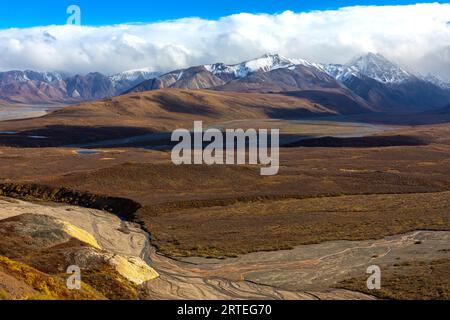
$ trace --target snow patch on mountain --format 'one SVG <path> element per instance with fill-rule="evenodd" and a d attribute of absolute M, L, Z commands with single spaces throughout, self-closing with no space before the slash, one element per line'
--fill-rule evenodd
<path fill-rule="evenodd" d="M 425 81 L 429 82 L 443 89 L 447 89 L 450 90 L 450 83 L 447 82 L 436 76 L 430 75 L 426 75 L 428 76 L 420 76 L 421 79 Z"/>
<path fill-rule="evenodd" d="M 338 64 L 323 64 L 318 68 L 334 78 L 340 81 L 344 81 L 353 76 L 357 78 L 360 74 L 358 70 L 355 70 L 347 66 Z"/>
<path fill-rule="evenodd" d="M 28 70 L 24 71 L 20 71 L 16 70 L 17 71 L 8 71 L 0 73 L 0 83 L 4 84 L 12 82 L 16 82 L 23 83 L 31 81 L 36 81 L 48 83 L 51 83 L 55 81 L 59 81 L 63 79 L 62 75 L 56 72 L 39 72 Z"/>
<path fill-rule="evenodd" d="M 269 72 L 278 69 L 283 69 L 294 68 L 298 65 L 301 65 L 309 67 L 315 67 L 316 65 L 302 59 L 290 59 L 277 54 L 266 54 L 259 58 L 232 65 L 227 65 L 220 63 L 205 65 L 204 66 L 206 70 L 216 75 L 225 74 L 229 74 L 236 78 L 242 78 L 247 76 L 252 73 L 259 72 Z"/>

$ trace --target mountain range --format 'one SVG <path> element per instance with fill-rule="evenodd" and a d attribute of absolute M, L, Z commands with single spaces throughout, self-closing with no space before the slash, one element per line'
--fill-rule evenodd
<path fill-rule="evenodd" d="M 141 70 L 133 70 L 110 76 L 107 76 L 100 73 L 91 73 L 84 75 L 65 76 L 64 74 L 53 72 L 15 71 L 0 72 L 0 103 L 9 104 L 71 104 L 86 101 L 90 101 L 118 95 L 134 86 L 148 79 L 159 75 L 159 73 L 152 72 L 146 69 Z"/>
<path fill-rule="evenodd" d="M 185 69 L 172 71 L 156 78 L 147 80 L 127 92 L 136 92 L 169 88 L 194 89 L 214 89 L 243 92 L 248 91 L 268 92 L 269 91 L 291 91 L 301 89 L 307 89 L 319 87 L 340 87 L 339 83 L 319 68 L 320 65 L 313 64 L 301 59 L 289 59 L 279 55 L 276 54 L 272 55 L 265 55 L 259 58 L 234 65 L 227 65 L 220 63 L 192 67 Z M 292 79 L 277 79 L 277 75 L 283 76 L 283 74 L 290 75 Z"/>
<path fill-rule="evenodd" d="M 450 86 L 447 84 L 435 78 L 425 77 L 412 73 L 389 61 L 380 54 L 369 53 L 365 56 L 359 58 L 346 65 L 322 65 L 318 67 L 324 71 L 331 75 L 341 82 L 354 93 L 361 97 L 377 110 L 387 112 L 402 112 L 404 113 L 425 111 L 429 109 L 441 108 L 449 104 L 449 98 Z"/>
<path fill-rule="evenodd" d="M 319 102 L 325 99 L 336 99 L 336 95 L 366 106 L 375 111 L 399 113 L 418 112 L 444 107 L 450 103 L 450 85 L 433 78 L 420 76 L 406 70 L 388 60 L 380 54 L 369 53 L 344 65 L 311 63 L 301 59 L 289 59 L 279 55 L 265 55 L 259 58 L 234 65 L 217 64 L 197 66 L 186 69 L 173 71 L 156 78 L 145 81 L 127 92 L 139 92 L 167 88 L 200 89 L 211 89 L 223 91 L 271 93 L 287 92 L 300 95 L 304 98 L 311 98 Z"/>
<path fill-rule="evenodd" d="M 255 93 L 275 94 L 280 93 L 305 99 L 321 105 L 345 104 L 346 109 L 356 113 L 360 110 L 369 110 L 388 113 L 413 113 L 442 108 L 450 104 L 450 85 L 436 78 L 430 76 L 424 77 L 411 72 L 392 62 L 379 54 L 370 53 L 344 64 L 324 64 L 312 63 L 302 59 L 290 59 L 277 54 L 268 54 L 258 58 L 233 65 L 228 65 L 221 63 L 202 65 L 173 71 L 163 74 L 144 69 L 127 71 L 116 75 L 108 76 L 98 73 L 90 73 L 84 76 L 78 75 L 66 77 L 58 73 L 25 71 L 13 71 L 0 73 L 0 102 L 32 104 L 57 103 L 66 104 L 102 99 L 124 94 L 163 89 L 188 89 L 192 90 L 205 89 L 224 92 Z"/>

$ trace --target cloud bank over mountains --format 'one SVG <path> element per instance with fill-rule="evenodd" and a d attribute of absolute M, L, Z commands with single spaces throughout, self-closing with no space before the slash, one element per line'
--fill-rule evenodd
<path fill-rule="evenodd" d="M 289 11 L 274 15 L 242 13 L 213 20 L 190 18 L 146 24 L 126 24 L 97 27 L 85 26 L 47 26 L 22 29 L 0 29 L 0 70 L 29 69 L 40 71 L 60 71 L 70 73 L 84 73 L 95 71 L 111 74 L 126 70 L 146 67 L 154 70 L 167 71 L 194 65 L 218 62 L 231 64 L 267 53 L 278 53 L 289 57 L 306 59 L 313 62 L 330 63 L 345 63 L 356 56 L 369 52 L 377 52 L 413 71 L 425 74 L 432 73 L 446 80 L 450 81 L 450 4 L 431 3 L 402 6 L 366 6 L 348 7 L 337 10 L 296 13 Z"/>

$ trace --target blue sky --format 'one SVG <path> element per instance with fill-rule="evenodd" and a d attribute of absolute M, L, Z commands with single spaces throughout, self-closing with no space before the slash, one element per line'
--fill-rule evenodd
<path fill-rule="evenodd" d="M 416 3 L 406 0 L 332 0 L 193 0 L 189 1 L 117 0 L 52 0 L 24 1 L 13 0 L 0 9 L 0 70 L 20 70 L 55 71 L 84 74 L 93 71 L 111 74 L 133 69 L 144 68 L 163 72 L 197 65 L 220 62 L 231 64 L 255 58 L 267 53 L 277 53 L 287 57 L 305 59 L 312 62 L 329 63 L 345 63 L 356 57 L 369 52 L 381 53 L 389 59 L 410 69 L 425 74 L 432 74 L 450 80 L 450 3 Z M 82 15 L 81 26 L 65 26 L 68 16 L 66 9 L 72 4 L 80 5 Z M 199 17 L 204 19 L 179 20 L 186 17 Z M 137 24 L 120 25 L 133 22 Z"/>
<path fill-rule="evenodd" d="M 209 19 L 214 19 L 236 13 L 246 12 L 251 13 L 276 13 L 290 10 L 297 12 L 316 10 L 335 9 L 346 6 L 363 5 L 373 5 L 412 4 L 425 1 L 395 0 L 219 0 L 177 0 L 163 1 L 141 0 L 114 1 L 108 0 L 44 0 L 34 1 L 28 0 L 24 1 L 4 1 L 0 10 L 0 29 L 15 27 L 20 28 L 36 26 L 43 26 L 57 24 L 64 24 L 67 18 L 66 9 L 71 4 L 79 5 L 82 10 L 82 25 L 105 25 L 132 22 L 150 22 L 196 16 Z"/>

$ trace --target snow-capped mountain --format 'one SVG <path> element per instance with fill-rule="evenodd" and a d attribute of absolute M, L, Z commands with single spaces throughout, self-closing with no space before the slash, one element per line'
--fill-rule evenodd
<path fill-rule="evenodd" d="M 391 62 L 379 54 L 369 53 L 345 65 L 330 64 L 326 65 L 321 65 L 319 68 L 341 82 L 355 93 L 361 97 L 376 109 L 380 111 L 389 112 L 397 112 L 422 111 L 428 109 L 442 107 L 450 102 L 450 87 L 434 78 L 420 76 L 408 71 L 394 63 Z"/>
<path fill-rule="evenodd" d="M 128 92 L 137 92 L 167 88 L 202 89 L 218 88 L 225 89 L 224 87 L 232 88 L 238 91 L 244 91 L 251 88 L 245 82 L 246 80 L 253 81 L 252 86 L 258 87 L 258 83 L 265 82 L 265 87 L 264 91 L 268 91 L 272 90 L 276 91 L 299 88 L 298 85 L 302 82 L 302 87 L 308 83 L 312 85 L 318 82 L 332 82 L 336 83 L 335 79 L 318 69 L 319 65 L 314 64 L 302 59 L 290 59 L 277 54 L 267 54 L 258 58 L 232 65 L 228 65 L 221 63 L 203 65 L 192 67 L 185 69 L 172 71 L 154 79 L 146 81 L 132 89 Z M 251 77 L 258 77 L 258 75 L 266 75 L 277 71 L 286 71 L 285 75 L 278 74 L 278 79 L 251 79 Z M 306 68 L 302 71 L 300 67 Z"/>
<path fill-rule="evenodd" d="M 415 75 L 405 70 L 399 66 L 391 62 L 380 54 L 369 53 L 369 54 L 360 57 L 345 65 L 334 64 L 322 65 L 318 67 L 338 80 L 345 81 L 352 77 L 367 77 L 382 83 L 401 83 L 415 78 Z"/>
<path fill-rule="evenodd" d="M 357 70 L 359 73 L 383 83 L 401 83 L 409 80 L 415 76 L 403 69 L 399 66 L 391 62 L 381 55 L 379 54 L 370 53 L 357 59 L 351 64 L 351 70 Z"/>
<path fill-rule="evenodd" d="M 402 83 L 409 80 L 416 79 L 416 76 L 388 60 L 380 54 L 371 53 L 360 57 L 345 65 L 333 64 L 323 64 L 313 63 L 303 59 L 293 58 L 288 58 L 278 54 L 267 54 L 255 59 L 232 65 L 222 63 L 208 64 L 167 73 L 151 83 L 148 81 L 142 90 L 160 89 L 170 87 L 181 87 L 195 89 L 208 88 L 223 85 L 235 80 L 242 79 L 257 73 L 268 73 L 277 70 L 293 70 L 299 66 L 303 66 L 312 70 L 323 72 L 339 81 L 344 82 L 353 77 L 362 78 L 366 77 L 382 83 L 389 84 Z"/>
<path fill-rule="evenodd" d="M 142 69 L 137 69 L 125 71 L 111 76 L 110 77 L 111 80 L 117 82 L 124 81 L 128 81 L 132 82 L 137 81 L 144 81 L 158 76 L 162 74 L 158 72 L 156 72 L 148 68 L 144 68 Z"/>
<path fill-rule="evenodd" d="M 147 68 L 139 69 L 125 71 L 114 75 L 109 76 L 108 78 L 112 85 L 116 94 L 121 94 L 133 87 L 143 82 L 157 77 L 161 75 L 161 73 L 153 71 Z"/>
<path fill-rule="evenodd" d="M 259 72 L 269 72 L 278 69 L 291 69 L 298 65 L 302 65 L 312 67 L 316 65 L 302 59 L 292 59 L 276 54 L 266 54 L 259 58 L 232 65 L 227 65 L 220 63 L 205 65 L 204 66 L 207 70 L 215 75 L 222 75 L 227 74 L 231 75 L 235 78 L 242 78 L 247 76 L 252 73 Z"/>

